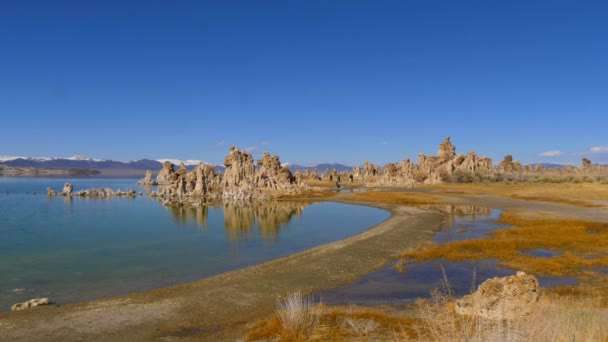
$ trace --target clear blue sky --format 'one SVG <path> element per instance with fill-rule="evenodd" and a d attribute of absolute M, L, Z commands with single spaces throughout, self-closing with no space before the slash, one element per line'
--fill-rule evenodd
<path fill-rule="evenodd" d="M 221 164 L 230 144 L 253 149 L 255 158 L 264 150 L 280 155 L 282 161 L 310 165 L 322 162 L 339 162 L 352 165 L 368 161 L 382 164 L 408 157 L 416 159 L 419 152 L 435 155 L 438 144 L 449 134 L 458 152 L 476 151 L 497 161 L 509 153 L 523 162 L 579 163 L 583 155 L 595 162 L 608 162 L 608 3 L 600 1 L 351 1 L 248 1 L 1 1 L 0 6 L 0 155 L 67 156 L 78 154 L 118 160 L 149 158 L 199 159 Z"/>

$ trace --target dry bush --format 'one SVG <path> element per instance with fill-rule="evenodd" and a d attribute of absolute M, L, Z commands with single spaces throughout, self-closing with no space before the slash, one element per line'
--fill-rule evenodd
<path fill-rule="evenodd" d="M 250 331 L 246 338 L 247 341 L 265 340 L 272 339 L 282 341 L 307 341 L 312 331 L 316 326 L 319 318 L 318 313 L 314 308 L 315 305 L 311 295 L 303 295 L 301 291 L 297 291 L 288 295 L 286 299 L 278 302 L 276 308 L 274 316 L 268 319 L 257 323 Z"/>
<path fill-rule="evenodd" d="M 276 312 L 283 329 L 295 332 L 298 334 L 304 334 L 312 328 L 317 320 L 317 316 L 313 311 L 314 301 L 310 295 L 303 295 L 300 290 L 287 296 L 286 300 L 278 302 L 277 305 Z"/>
<path fill-rule="evenodd" d="M 372 318 L 357 318 L 352 315 L 345 316 L 339 323 L 340 327 L 346 330 L 350 330 L 355 334 L 360 337 L 365 336 L 374 331 L 381 325 Z"/>

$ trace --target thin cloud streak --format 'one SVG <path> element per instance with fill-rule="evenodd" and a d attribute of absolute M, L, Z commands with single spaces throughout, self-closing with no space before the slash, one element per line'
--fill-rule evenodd
<path fill-rule="evenodd" d="M 594 154 L 601 154 L 608 153 L 608 146 L 595 146 L 590 148 L 589 153 Z"/>
<path fill-rule="evenodd" d="M 552 151 L 546 151 L 539 154 L 540 157 L 558 157 L 563 156 L 563 152 L 562 152 L 558 150 L 554 150 Z"/>

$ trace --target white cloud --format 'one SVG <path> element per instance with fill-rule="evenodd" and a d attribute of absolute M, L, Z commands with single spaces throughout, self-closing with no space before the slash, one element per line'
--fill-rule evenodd
<path fill-rule="evenodd" d="M 558 157 L 563 155 L 563 152 L 556 150 L 552 150 L 554 151 L 546 151 L 539 154 L 539 156 L 544 157 Z"/>
<path fill-rule="evenodd" d="M 269 141 L 263 141 L 259 144 L 262 146 L 267 146 L 271 144 L 271 142 Z"/>
<path fill-rule="evenodd" d="M 389 141 L 385 140 L 385 142 L 384 140 L 382 144 L 384 145 L 388 145 L 389 143 Z"/>
<path fill-rule="evenodd" d="M 246 147 L 242 150 L 245 151 L 247 153 L 252 153 L 257 151 L 258 150 L 257 146 L 249 146 L 247 147 Z"/>
<path fill-rule="evenodd" d="M 589 148 L 591 149 L 588 151 L 593 154 L 597 154 L 608 153 L 608 146 L 597 146 Z"/>

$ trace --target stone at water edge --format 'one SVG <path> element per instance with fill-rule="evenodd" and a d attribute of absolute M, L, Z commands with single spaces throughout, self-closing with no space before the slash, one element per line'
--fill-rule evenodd
<path fill-rule="evenodd" d="M 538 280 L 534 276 L 518 271 L 516 275 L 499 278 L 497 277 L 487 280 L 479 286 L 477 291 L 470 295 L 465 296 L 456 302 L 456 310 L 458 314 L 465 315 L 478 316 L 491 319 L 509 319 L 529 315 L 532 311 L 539 298 L 538 287 Z"/>
<path fill-rule="evenodd" d="M 73 190 L 73 185 L 70 183 L 65 183 L 62 193 L 62 195 L 66 196 L 70 196 L 72 194 Z"/>
<path fill-rule="evenodd" d="M 47 298 L 38 298 L 36 299 L 32 299 L 28 301 L 22 303 L 18 303 L 11 306 L 11 311 L 18 311 L 27 309 L 27 308 L 39 306 L 48 305 L 52 302 Z"/>

